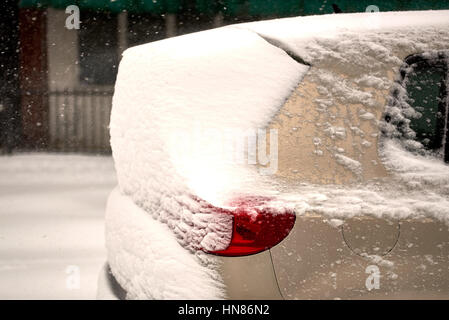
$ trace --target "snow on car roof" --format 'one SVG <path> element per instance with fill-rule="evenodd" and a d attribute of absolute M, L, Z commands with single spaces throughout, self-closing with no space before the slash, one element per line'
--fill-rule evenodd
<path fill-rule="evenodd" d="M 379 12 L 371 13 L 367 12 L 361 13 L 347 13 L 285 18 L 239 24 L 238 26 L 268 36 L 286 40 L 291 39 L 291 40 L 304 39 L 315 37 L 331 37 L 343 32 L 350 31 L 362 32 L 376 29 L 383 30 L 406 29 L 418 27 L 424 27 L 449 25 L 449 10 L 428 10 L 426 11 L 411 11 Z"/>

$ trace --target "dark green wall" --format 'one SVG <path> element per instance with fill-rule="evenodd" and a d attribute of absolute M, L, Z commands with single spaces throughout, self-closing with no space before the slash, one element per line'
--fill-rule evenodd
<path fill-rule="evenodd" d="M 58 8 L 63 8 L 74 3 L 82 9 L 100 9 L 117 12 L 125 9 L 132 12 L 149 12 L 157 14 L 182 12 L 193 7 L 196 11 L 204 14 L 213 15 L 220 11 L 227 16 L 277 17 L 285 17 L 290 16 L 323 14 L 334 13 L 332 4 L 336 4 L 344 12 L 363 12 L 368 5 L 375 4 L 382 11 L 445 9 L 449 9 L 449 0 L 356 0 L 245 0 L 126 0 L 117 0 L 113 1 L 107 0 L 21 0 L 19 4 L 23 7 L 43 7 L 50 6 Z"/>

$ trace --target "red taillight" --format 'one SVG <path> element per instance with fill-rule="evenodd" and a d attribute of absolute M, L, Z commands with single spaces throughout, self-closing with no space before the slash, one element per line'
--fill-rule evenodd
<path fill-rule="evenodd" d="M 284 210 L 283 213 L 279 213 L 279 210 L 274 210 L 267 208 L 260 209 L 260 206 L 254 207 L 254 200 L 248 201 L 240 201 L 236 210 L 232 212 L 233 216 L 233 230 L 231 242 L 228 247 L 224 250 L 209 252 L 221 256 L 242 256 L 255 254 L 268 249 L 276 245 L 286 237 L 292 229 L 294 225 L 296 217 L 292 210 Z"/>

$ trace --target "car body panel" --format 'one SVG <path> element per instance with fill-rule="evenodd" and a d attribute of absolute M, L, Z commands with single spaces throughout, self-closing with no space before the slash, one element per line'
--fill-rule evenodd
<path fill-rule="evenodd" d="M 375 122 L 381 118 L 383 112 L 381 108 L 375 109 L 375 119 L 371 121 L 365 121 L 360 118 L 361 104 L 344 104 L 336 102 L 326 108 L 330 111 L 324 112 L 320 102 L 321 97 L 317 83 L 312 78 L 309 71 L 297 89 L 289 98 L 270 124 L 269 129 L 278 129 L 278 170 L 275 176 L 292 181 L 297 181 L 321 184 L 344 184 L 352 182 L 384 177 L 388 174 L 379 158 L 377 150 L 379 130 Z M 334 154 L 340 154 L 358 161 L 362 164 L 363 170 L 360 174 L 355 174 L 340 164 Z M 389 91 L 376 91 L 372 90 L 380 104 L 384 104 Z M 329 121 L 329 112 L 337 117 L 330 126 Z M 349 78 L 345 75 L 339 75 L 345 78 L 344 82 Z M 362 146 L 362 142 L 370 146 L 368 147 Z M 312 70 L 321 66 L 312 66 Z M 347 119 L 353 120 L 349 123 Z"/>
<path fill-rule="evenodd" d="M 400 233 L 400 223 L 394 220 L 390 220 L 371 217 L 368 219 L 365 217 L 356 217 L 345 220 L 341 227 L 341 232 L 344 240 L 347 245 L 354 253 L 359 255 L 363 254 L 385 256 L 393 250 L 399 241 Z"/>
<path fill-rule="evenodd" d="M 449 48 L 436 41 L 430 41 L 421 49 L 408 45 L 397 45 L 402 39 L 378 43 L 393 51 L 390 56 L 377 55 L 374 51 L 367 51 L 367 58 L 385 60 L 377 65 L 363 66 L 354 64 L 337 49 L 341 41 L 357 43 L 359 48 L 364 44 L 357 38 L 332 40 L 333 34 L 324 41 L 330 48 L 336 48 L 336 53 L 312 62 L 309 71 L 269 125 L 269 129 L 277 129 L 279 154 L 277 178 L 287 185 L 299 182 L 320 185 L 346 185 L 379 183 L 379 189 L 387 189 L 397 182 L 393 178 L 394 172 L 385 167 L 379 149 L 380 130 L 379 126 L 393 89 L 392 85 L 399 76 L 399 69 L 408 56 L 424 51 L 428 52 Z M 367 212 L 367 216 L 346 219 L 341 226 L 335 227 L 328 221 L 331 217 L 308 212 L 303 216 L 298 216 L 294 229 L 285 240 L 271 250 L 280 290 L 285 299 L 378 298 L 449 298 L 449 282 L 444 280 L 449 275 L 449 252 L 446 248 L 449 238 L 448 227 L 439 221 L 422 217 L 402 221 L 374 217 L 378 212 Z M 360 99 L 342 101 L 338 92 L 333 94 L 332 104 L 322 105 L 329 96 L 328 90 L 336 90 L 334 86 L 326 87 L 326 81 L 321 81 L 319 73 L 333 75 L 333 81 L 371 95 L 375 103 L 367 105 Z M 304 48 L 295 47 L 295 40 L 302 38 L 301 34 L 284 36 L 255 25 L 254 29 L 293 51 L 306 53 L 309 39 L 305 41 Z M 371 267 L 379 269 L 381 288 L 368 289 L 366 283 Z M 390 86 L 360 85 L 360 80 L 365 75 L 386 79 Z M 348 170 L 339 159 L 341 155 L 360 162 L 361 171 Z M 407 27 L 403 26 L 391 32 L 407 34 Z M 366 30 L 366 38 L 370 37 L 373 30 Z M 372 114 L 371 118 L 364 117 L 366 112 Z M 378 33 L 385 32 L 379 24 Z M 327 35 L 319 34 L 314 36 L 326 38 Z M 436 40 L 440 31 L 434 30 Z M 312 49 L 316 40 L 310 40 Z"/>
<path fill-rule="evenodd" d="M 378 148 L 380 135 L 379 126 L 400 68 L 406 57 L 417 52 L 447 49 L 447 41 L 439 40 L 449 38 L 449 12 L 393 13 L 380 14 L 379 25 L 358 30 L 366 17 L 362 15 L 338 15 L 277 20 L 253 24 L 244 24 L 234 28 L 253 31 L 273 45 L 284 51 L 298 63 L 310 63 L 308 71 L 265 128 L 278 130 L 278 171 L 270 178 L 287 186 L 291 183 L 307 183 L 311 189 L 325 185 L 329 187 L 361 186 L 376 181 L 378 189 L 393 190 L 400 179 L 394 179 L 395 173 L 385 166 Z M 294 228 L 283 241 L 271 249 L 255 255 L 242 257 L 211 257 L 219 262 L 219 273 L 228 299 L 334 299 L 397 298 L 449 298 L 449 233 L 444 222 L 415 215 L 414 219 L 388 219 L 376 212 L 358 212 L 364 216 L 343 219 L 345 212 L 335 213 L 343 220 L 333 221 L 332 217 L 306 210 L 298 215 Z M 159 205 L 167 194 L 158 193 L 151 200 L 138 188 L 130 196 L 135 203 L 158 204 L 152 213 L 155 218 L 163 211 Z M 341 55 L 348 43 L 356 53 L 365 49 L 367 61 L 360 52 L 358 64 Z M 310 59 L 321 44 L 330 47 L 328 55 L 318 59 Z M 370 97 L 369 104 L 359 97 L 342 99 L 346 89 Z M 371 85 L 360 80 L 365 76 L 374 76 L 388 85 Z M 137 177 L 152 180 L 158 173 L 145 168 Z M 138 144 L 135 149 L 146 151 L 139 154 L 141 163 L 153 147 Z M 357 161 L 359 167 L 349 170 L 341 156 Z M 388 55 L 378 47 L 383 35 L 387 37 Z M 339 32 L 350 31 L 356 29 L 354 38 L 338 38 Z M 126 167 L 126 179 L 135 166 L 131 161 Z M 409 29 L 410 25 L 426 28 L 424 33 Z M 335 83 L 341 84 L 342 91 L 331 92 Z M 214 179 L 208 177 L 203 181 L 207 189 Z M 186 248 L 192 240 L 185 237 L 181 243 Z M 176 203 L 176 211 L 186 209 Z M 130 180 L 131 186 L 138 185 L 138 181 Z M 402 39 L 410 33 L 414 36 L 409 39 Z M 192 211 L 185 219 L 196 214 Z M 191 110 L 183 110 L 186 116 Z M 363 47 L 368 42 L 374 45 Z"/>
<path fill-rule="evenodd" d="M 345 224 L 338 226 L 332 225 L 327 218 L 317 215 L 308 215 L 298 218 L 294 229 L 284 241 L 271 250 L 280 289 L 285 299 L 401 299 L 449 299 L 449 280 L 447 276 L 449 269 L 449 229 L 444 223 L 430 219 L 408 219 L 400 222 L 400 234 L 393 248 L 385 253 L 380 250 L 378 255 L 360 251 L 356 253 L 348 244 L 343 235 Z M 386 241 L 379 229 L 373 230 L 380 223 L 379 219 L 364 217 L 357 220 L 359 238 L 371 234 L 371 248 L 377 239 L 385 243 L 387 248 L 396 240 L 390 236 L 390 243 Z M 390 221 L 392 226 L 397 226 L 398 221 Z M 378 287 L 375 279 L 378 274 Z"/>
<path fill-rule="evenodd" d="M 271 258 L 271 254 L 268 250 L 258 254 L 240 257 L 220 257 L 220 272 L 222 276 L 227 298 L 232 299 L 262 299 L 277 300 L 283 298 L 279 290 Z"/>

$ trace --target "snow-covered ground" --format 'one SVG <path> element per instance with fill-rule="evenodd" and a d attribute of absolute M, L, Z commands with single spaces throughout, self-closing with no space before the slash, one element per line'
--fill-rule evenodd
<path fill-rule="evenodd" d="M 104 210 L 108 194 L 116 184 L 116 181 L 112 158 L 105 156 L 93 156 L 32 153 L 0 157 L 0 299 L 95 299 L 99 271 L 106 260 L 106 254 L 104 246 Z"/>

